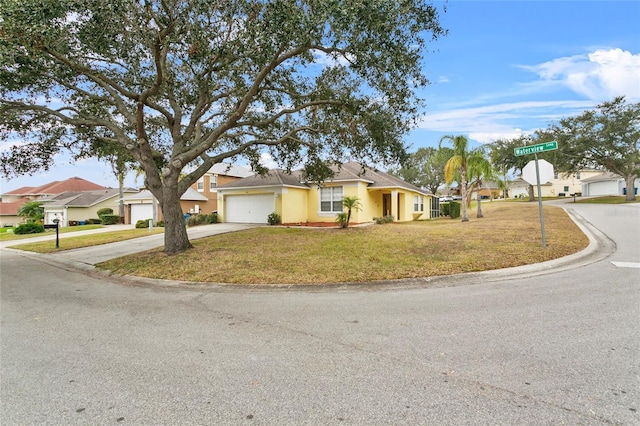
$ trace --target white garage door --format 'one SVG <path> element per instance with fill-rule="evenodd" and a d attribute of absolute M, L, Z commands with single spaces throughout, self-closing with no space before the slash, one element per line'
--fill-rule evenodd
<path fill-rule="evenodd" d="M 594 182 L 589 184 L 588 193 L 589 196 L 610 195 L 618 195 L 618 185 L 616 181 L 607 181 L 605 182 Z"/>
<path fill-rule="evenodd" d="M 226 211 L 225 222 L 246 223 L 267 223 L 268 215 L 275 211 L 275 206 L 274 193 L 269 194 L 249 195 L 226 196 L 225 201 L 225 209 Z"/>
<path fill-rule="evenodd" d="M 138 220 L 145 220 L 152 219 L 153 215 L 153 204 L 131 204 L 131 223 L 135 225 Z"/>

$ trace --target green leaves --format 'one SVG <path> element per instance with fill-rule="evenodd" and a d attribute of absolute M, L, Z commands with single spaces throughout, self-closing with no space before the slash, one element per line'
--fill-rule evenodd
<path fill-rule="evenodd" d="M 48 166 L 57 150 L 68 147 L 80 152 L 92 152 L 93 139 L 115 143 L 141 166 L 154 195 L 172 187 L 182 193 L 216 162 L 241 156 L 254 160 L 268 150 L 279 164 L 288 168 L 307 161 L 310 176 L 320 179 L 326 174 L 318 162 L 353 160 L 394 163 L 406 155 L 402 138 L 413 123 L 421 104 L 415 91 L 428 83 L 421 67 L 428 40 L 445 34 L 438 21 L 437 9 L 429 1 L 345 0 L 233 0 L 215 3 L 209 0 L 0 0 L 0 136 L 10 142 L 29 132 L 35 162 L 4 151 L 0 156 L 3 174 L 20 174 Z M 63 139 L 57 146 L 52 136 L 57 132 Z"/>

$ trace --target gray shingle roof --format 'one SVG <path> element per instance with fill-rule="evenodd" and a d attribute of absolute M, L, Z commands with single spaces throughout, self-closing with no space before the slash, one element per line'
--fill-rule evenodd
<path fill-rule="evenodd" d="M 47 207 L 54 206 L 81 207 L 89 207 L 96 204 L 119 195 L 119 189 L 103 189 L 105 190 L 83 191 L 67 191 L 52 197 L 44 201 Z M 126 192 L 131 192 L 131 189 L 127 189 Z"/>
<path fill-rule="evenodd" d="M 363 181 L 368 183 L 369 187 L 374 188 L 401 188 L 425 194 L 429 194 L 428 192 L 406 182 L 401 179 L 384 172 L 362 165 L 356 162 L 349 162 L 341 165 L 331 167 L 335 174 L 333 178 L 326 182 L 359 181 Z M 270 171 L 268 175 L 263 177 L 256 175 L 238 180 L 225 185 L 219 186 L 218 189 L 230 189 L 264 187 L 283 186 L 288 186 L 304 188 L 310 188 L 309 184 L 300 182 L 302 171 L 294 171 L 290 174 L 280 169 L 275 169 Z"/>

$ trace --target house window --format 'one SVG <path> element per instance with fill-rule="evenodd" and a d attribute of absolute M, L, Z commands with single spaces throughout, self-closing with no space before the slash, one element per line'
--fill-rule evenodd
<path fill-rule="evenodd" d="M 199 191 L 203 191 L 204 189 L 204 179 L 202 176 L 197 182 L 197 190 Z"/>
<path fill-rule="evenodd" d="M 579 171 L 576 173 L 576 177 L 578 180 L 581 179 L 581 173 Z"/>
<path fill-rule="evenodd" d="M 343 196 L 343 189 L 340 185 L 340 187 L 330 187 L 320 188 L 320 212 L 342 212 L 343 210 L 342 202 Z"/>
<path fill-rule="evenodd" d="M 559 175 L 558 177 L 558 172 L 554 172 L 554 179 L 558 179 Z"/>
<path fill-rule="evenodd" d="M 569 190 L 569 186 L 564 186 L 564 192 L 568 192 Z"/>
<path fill-rule="evenodd" d="M 424 197 L 420 196 L 414 196 L 414 211 L 418 211 L 423 212 L 424 210 Z"/>
<path fill-rule="evenodd" d="M 210 190 L 214 190 L 217 186 L 217 175 L 211 175 L 210 178 Z"/>

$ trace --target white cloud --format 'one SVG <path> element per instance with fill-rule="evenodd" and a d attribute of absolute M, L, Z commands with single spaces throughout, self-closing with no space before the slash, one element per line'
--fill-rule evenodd
<path fill-rule="evenodd" d="M 456 109 L 428 114 L 419 124 L 418 127 L 426 130 L 456 134 L 461 133 L 468 134 L 470 138 L 483 143 L 488 143 L 500 138 L 511 138 L 519 136 L 523 133 L 528 134 L 549 122 L 593 107 L 593 102 L 589 101 L 524 101 L 467 108 Z M 541 124 L 533 125 L 527 129 L 523 129 L 524 123 L 533 121 Z"/>
<path fill-rule="evenodd" d="M 339 65 L 345 66 L 349 65 L 349 61 L 343 56 L 335 56 L 329 55 L 322 51 L 318 50 L 313 51 L 314 58 L 316 63 L 320 65 L 333 67 Z"/>
<path fill-rule="evenodd" d="M 273 158 L 271 154 L 267 153 L 261 153 L 260 164 L 265 167 L 269 169 L 273 169 L 278 168 L 278 164 L 277 163 Z"/>
<path fill-rule="evenodd" d="M 625 95 L 628 101 L 635 101 L 640 99 L 640 54 L 636 54 L 617 48 L 606 50 L 602 49 L 586 54 L 558 58 L 538 65 L 530 66 L 521 66 L 521 68 L 534 72 L 540 77 L 542 81 L 534 83 L 544 85 L 555 84 L 563 86 L 581 95 L 598 102 L 610 100 L 616 96 Z"/>

